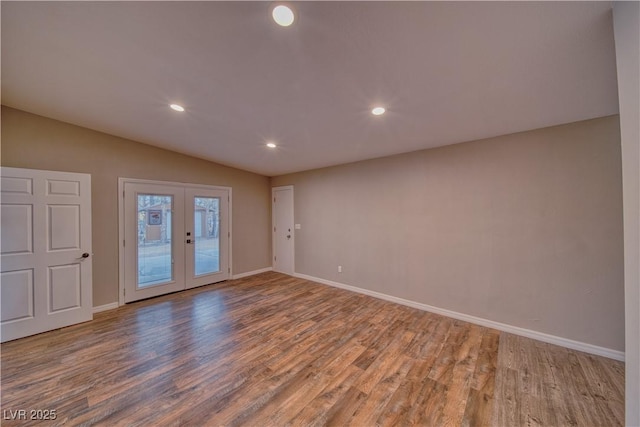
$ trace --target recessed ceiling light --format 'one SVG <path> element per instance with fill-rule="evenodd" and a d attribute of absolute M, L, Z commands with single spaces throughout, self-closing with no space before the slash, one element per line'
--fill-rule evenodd
<path fill-rule="evenodd" d="M 276 144 L 272 142 L 270 142 L 266 144 L 267 147 L 272 148 L 276 148 Z"/>
<path fill-rule="evenodd" d="M 184 107 L 181 106 L 177 104 L 170 104 L 170 108 L 174 110 L 179 112 L 183 112 L 185 111 Z"/>
<path fill-rule="evenodd" d="M 384 114 L 386 110 L 385 109 L 384 107 L 376 107 L 372 109 L 371 113 L 374 115 L 378 116 Z"/>
<path fill-rule="evenodd" d="M 274 20 L 278 25 L 286 27 L 290 26 L 294 21 L 295 17 L 292 9 L 285 5 L 280 4 L 273 8 L 272 12 L 272 16 Z"/>

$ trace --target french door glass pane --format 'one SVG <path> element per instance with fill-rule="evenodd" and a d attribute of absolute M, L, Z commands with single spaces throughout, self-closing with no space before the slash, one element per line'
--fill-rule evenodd
<path fill-rule="evenodd" d="M 138 289 L 168 282 L 173 279 L 172 246 L 172 218 L 171 211 L 173 204 L 173 195 L 138 194 Z"/>
<path fill-rule="evenodd" d="M 220 219 L 220 199 L 207 197 L 194 197 L 194 233 L 193 237 L 195 244 L 195 258 L 194 267 L 196 276 L 206 274 L 217 272 L 220 270 L 220 263 L 219 256 L 220 250 L 219 241 Z"/>

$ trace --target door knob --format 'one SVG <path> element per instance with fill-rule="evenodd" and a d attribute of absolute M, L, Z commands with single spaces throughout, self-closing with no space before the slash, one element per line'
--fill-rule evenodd
<path fill-rule="evenodd" d="M 85 253 L 82 254 L 82 258 L 87 258 L 91 255 L 90 254 L 85 252 Z"/>
<path fill-rule="evenodd" d="M 291 235 L 288 235 L 286 236 L 288 240 L 289 239 L 291 238 Z"/>

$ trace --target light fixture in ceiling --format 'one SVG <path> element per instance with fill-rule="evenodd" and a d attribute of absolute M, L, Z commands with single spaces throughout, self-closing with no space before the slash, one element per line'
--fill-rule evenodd
<path fill-rule="evenodd" d="M 268 147 L 274 149 L 272 148 L 276 148 L 276 144 L 272 142 L 269 142 L 265 145 Z"/>
<path fill-rule="evenodd" d="M 277 24 L 284 27 L 287 27 L 294 23 L 295 15 L 292 8 L 290 6 L 283 4 L 278 4 L 272 9 L 271 13 L 272 17 Z"/>
<path fill-rule="evenodd" d="M 179 112 L 183 112 L 186 110 L 181 105 L 175 104 L 170 104 L 169 107 L 174 110 Z"/>
<path fill-rule="evenodd" d="M 386 111 L 387 110 L 383 107 L 380 106 L 373 108 L 371 111 L 372 114 L 378 116 L 384 114 Z"/>

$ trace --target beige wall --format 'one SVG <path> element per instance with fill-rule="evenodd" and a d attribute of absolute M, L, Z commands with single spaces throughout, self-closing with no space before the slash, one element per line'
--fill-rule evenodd
<path fill-rule="evenodd" d="M 450 310 L 620 351 L 624 349 L 623 243 L 620 136 L 618 116 L 594 120 L 284 176 L 271 178 L 271 186 L 295 184 L 295 221 L 303 226 L 296 233 L 296 271 Z M 233 190 L 233 269 L 235 274 L 270 266 L 270 187 L 268 178 L 12 109 L 2 106 L 2 166 L 91 173 L 93 190 L 94 302 L 96 306 L 117 301 L 118 277 L 117 207 L 117 177 L 127 177 L 231 186 Z M 337 265 L 343 265 L 343 273 L 337 273 Z"/>
<path fill-rule="evenodd" d="M 116 302 L 118 298 L 118 177 L 160 180 L 226 186 L 232 187 L 233 195 L 232 225 L 233 229 L 233 271 L 236 274 L 271 266 L 270 219 L 270 194 L 269 179 L 262 176 L 168 151 L 2 106 L 2 166 L 89 173 L 92 177 L 93 275 L 94 306 Z"/>
<path fill-rule="evenodd" d="M 619 351 L 624 350 L 623 248 L 620 140 L 618 116 L 594 120 L 273 178 L 272 186 L 295 185 L 295 222 L 303 226 L 296 233 L 296 272 L 367 289 L 437 307 Z M 342 265 L 343 273 L 337 273 L 337 265 Z"/>

